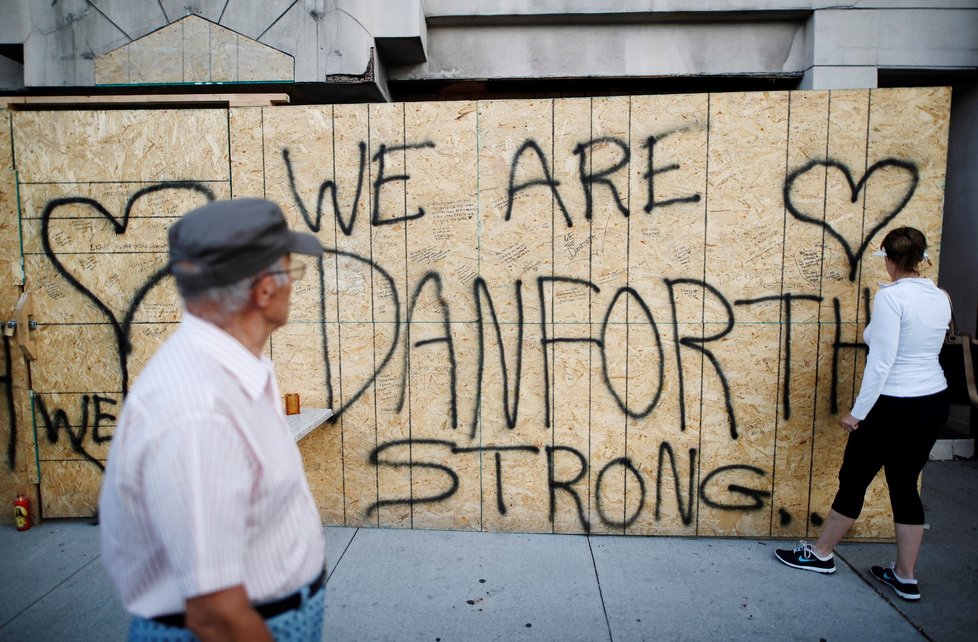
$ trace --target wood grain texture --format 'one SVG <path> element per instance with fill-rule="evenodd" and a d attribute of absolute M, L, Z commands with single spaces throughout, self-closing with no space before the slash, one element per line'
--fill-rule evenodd
<path fill-rule="evenodd" d="M 126 391 L 159 344 L 177 327 L 181 308 L 171 281 L 159 272 L 167 260 L 166 230 L 178 216 L 212 197 L 263 196 L 280 203 L 291 228 L 314 234 L 327 251 L 293 287 L 291 319 L 267 344 L 284 392 L 299 392 L 306 407 L 332 407 L 337 418 L 299 443 L 323 520 L 330 524 L 503 531 L 771 537 L 816 537 L 834 494 L 845 436 L 836 423 L 855 398 L 866 354 L 860 338 L 883 266 L 870 255 L 891 227 L 910 224 L 926 232 L 937 277 L 950 100 L 947 88 L 866 90 L 176 110 L 1 112 L 0 148 L 9 149 L 0 178 L 0 282 L 9 308 L 19 295 L 21 257 L 34 302 L 40 358 L 29 366 L 34 389 L 45 507 L 60 516 L 91 511 L 108 442 Z M 884 485 L 875 482 L 853 538 L 891 538 L 892 528 Z M 5 473 L 3 489 L 29 475 L 31 409 L 15 404 L 14 468 Z M 27 366 L 13 359 L 11 389 L 26 392 Z M 105 73 L 122 74 L 121 57 Z"/>

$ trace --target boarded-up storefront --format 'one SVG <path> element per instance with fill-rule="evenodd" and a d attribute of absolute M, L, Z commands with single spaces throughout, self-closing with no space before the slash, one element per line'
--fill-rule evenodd
<path fill-rule="evenodd" d="M 178 322 L 181 310 L 165 268 L 167 227 L 186 210 L 214 198 L 261 195 L 281 204 L 294 228 L 315 232 L 328 252 L 294 288 L 291 320 L 269 343 L 283 391 L 300 393 L 304 407 L 332 408 L 337 418 L 299 442 L 313 490 L 327 524 L 506 531 L 794 537 L 815 535 L 832 497 L 845 438 L 835 416 L 849 410 L 866 354 L 860 337 L 884 264 L 869 256 L 890 227 L 912 224 L 927 235 L 935 265 L 924 275 L 937 279 L 950 96 L 947 89 L 903 89 L 217 109 L 0 111 L 2 299 L 11 314 L 23 289 L 34 303 L 36 359 L 26 365 L 13 338 L 4 340 L 6 401 L 0 407 L 6 457 L 3 488 L 39 479 L 45 517 L 92 515 L 114 424 L 134 377 Z M 879 478 L 853 536 L 892 536 L 888 500 Z"/>

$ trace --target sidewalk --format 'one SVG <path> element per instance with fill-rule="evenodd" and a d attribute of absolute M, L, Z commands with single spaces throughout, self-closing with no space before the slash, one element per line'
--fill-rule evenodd
<path fill-rule="evenodd" d="M 978 460 L 932 461 L 925 471 L 923 496 L 929 524 L 918 568 L 923 598 L 919 603 L 904 602 L 868 575 L 868 566 L 893 560 L 892 544 L 842 544 L 837 550 L 837 573 L 826 576 L 789 569 L 773 559 L 773 549 L 796 544 L 782 541 L 505 534 L 341 528 L 327 528 L 329 565 L 326 624 L 328 640 L 426 640 L 432 642 L 460 640 L 924 640 L 968 640 L 978 636 Z M 98 529 L 86 520 L 52 520 L 21 534 L 11 527 L 0 528 L 3 580 L 0 584 L 0 640 L 122 640 L 129 621 L 98 561 Z"/>

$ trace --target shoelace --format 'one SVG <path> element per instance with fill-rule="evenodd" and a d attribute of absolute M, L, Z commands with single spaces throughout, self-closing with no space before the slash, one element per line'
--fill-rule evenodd
<path fill-rule="evenodd" d="M 814 551 L 813 546 L 809 544 L 805 541 L 801 540 L 798 547 L 794 549 L 794 552 L 800 553 L 803 558 L 809 559 L 814 558 L 818 559 Z"/>

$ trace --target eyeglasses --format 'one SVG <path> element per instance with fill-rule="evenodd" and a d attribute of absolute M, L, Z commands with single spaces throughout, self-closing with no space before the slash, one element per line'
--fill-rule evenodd
<path fill-rule="evenodd" d="M 283 274 L 288 275 L 292 282 L 298 281 L 302 279 L 306 271 L 306 264 L 299 261 L 292 261 L 290 268 L 286 270 L 274 270 L 265 272 L 255 280 L 255 284 L 261 278 L 268 275 L 276 275 Z"/>

